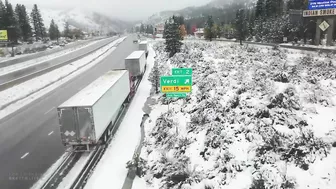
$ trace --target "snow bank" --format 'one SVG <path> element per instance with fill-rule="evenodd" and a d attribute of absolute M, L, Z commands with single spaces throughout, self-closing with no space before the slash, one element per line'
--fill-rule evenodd
<path fill-rule="evenodd" d="M 40 76 L 32 79 L 3 91 L 0 92 L 0 119 L 12 113 L 44 95 L 70 80 L 78 75 L 91 68 L 98 63 L 108 56 L 109 54 L 115 50 L 115 45 L 121 42 L 127 38 L 124 37 L 117 40 L 87 56 L 70 64 L 57 69 Z M 106 51 L 107 51 L 103 56 L 102 53 Z"/>
<path fill-rule="evenodd" d="M 114 135 L 111 143 L 104 155 L 96 167 L 94 172 L 86 184 L 85 189 L 97 189 L 95 188 L 104 189 L 111 188 L 111 183 L 113 186 L 113 188 L 122 188 L 125 179 L 127 175 L 128 170 L 126 167 L 127 162 L 132 159 L 134 152 L 136 148 L 139 143 L 141 135 L 140 130 L 140 126 L 142 119 L 144 113 L 142 109 L 146 101 L 150 94 L 151 85 L 148 80 L 148 76 L 151 70 L 154 60 L 155 53 L 150 46 L 149 50 L 149 54 L 147 62 L 147 69 L 145 74 L 140 84 L 132 102 L 115 135 Z"/>
<path fill-rule="evenodd" d="M 171 67 L 193 67 L 193 92 L 185 99 L 166 99 L 162 94 L 152 96 L 158 100 L 145 124 L 146 133 L 144 146 L 140 156 L 146 161 L 145 174 L 141 182 L 137 180 L 132 188 L 143 188 L 145 182 L 147 188 L 180 188 L 184 189 L 205 188 L 221 189 L 272 188 L 336 188 L 336 156 L 335 152 L 336 142 L 336 72 L 335 55 L 327 54 L 312 55 L 293 50 L 259 47 L 248 45 L 241 46 L 237 44 L 229 43 L 199 41 L 195 42 L 185 41 L 182 52 L 169 59 L 161 41 L 154 46 L 157 55 L 156 59 L 160 75 L 170 75 Z"/>

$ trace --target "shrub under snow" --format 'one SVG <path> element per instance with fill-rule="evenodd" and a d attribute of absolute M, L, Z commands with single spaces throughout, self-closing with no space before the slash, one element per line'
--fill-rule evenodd
<path fill-rule="evenodd" d="M 164 51 L 163 43 L 159 42 L 155 44 L 157 66 L 161 75 L 171 75 L 171 67 L 193 67 L 193 92 L 184 99 L 167 99 L 163 94 L 153 95 L 158 104 L 154 106 L 149 120 L 145 125 L 146 134 L 144 146 L 141 156 L 146 164 L 145 178 L 150 188 L 230 188 L 234 189 L 245 188 L 257 189 L 268 188 L 304 188 L 309 187 L 336 188 L 336 107 L 336 67 L 333 55 L 321 54 L 322 58 L 314 58 L 318 56 L 305 55 L 297 51 L 251 46 L 242 46 L 230 43 L 212 42 L 185 42 L 180 52 L 170 58 Z"/>

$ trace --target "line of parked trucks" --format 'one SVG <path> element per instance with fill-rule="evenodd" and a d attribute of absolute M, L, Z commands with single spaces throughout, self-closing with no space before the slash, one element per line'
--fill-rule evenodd
<path fill-rule="evenodd" d="M 113 128 L 120 114 L 121 110 L 133 97 L 145 72 L 146 68 L 148 52 L 148 45 L 146 41 L 139 43 L 139 50 L 132 52 L 125 60 L 125 69 L 117 70 L 110 70 L 73 96 L 66 101 L 57 108 L 61 135 L 61 140 L 64 146 L 71 147 L 73 151 L 90 151 L 95 146 L 106 142 L 111 137 Z"/>

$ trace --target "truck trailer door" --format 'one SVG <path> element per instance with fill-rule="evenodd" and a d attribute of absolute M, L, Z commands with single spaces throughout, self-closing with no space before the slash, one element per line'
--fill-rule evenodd
<path fill-rule="evenodd" d="M 78 141 L 79 139 L 78 134 L 78 130 L 76 126 L 77 124 L 76 118 L 76 114 L 74 110 L 75 109 L 70 107 L 68 108 L 63 108 L 59 110 L 60 125 L 60 129 L 62 142 L 64 145 L 68 145 L 70 143 L 74 143 Z"/>

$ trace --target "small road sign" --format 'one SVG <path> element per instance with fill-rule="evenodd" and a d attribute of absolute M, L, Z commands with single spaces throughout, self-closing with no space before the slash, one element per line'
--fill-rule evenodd
<path fill-rule="evenodd" d="M 191 92 L 191 86 L 162 86 L 161 88 L 161 92 L 164 93 L 179 92 Z"/>
<path fill-rule="evenodd" d="M 323 21 L 319 26 L 322 31 L 324 31 L 328 29 L 330 25 L 325 21 Z"/>
<path fill-rule="evenodd" d="M 161 92 L 165 93 L 180 92 L 191 92 L 192 86 L 192 76 L 185 75 L 181 76 L 176 76 L 161 76 L 160 80 Z"/>
<path fill-rule="evenodd" d="M 166 96 L 168 98 L 186 98 L 187 97 L 186 93 L 167 93 Z"/>
<path fill-rule="evenodd" d="M 192 75 L 192 68 L 173 68 L 172 71 L 172 75 Z"/>
<path fill-rule="evenodd" d="M 0 42 L 8 42 L 8 34 L 7 30 L 0 30 Z"/>

